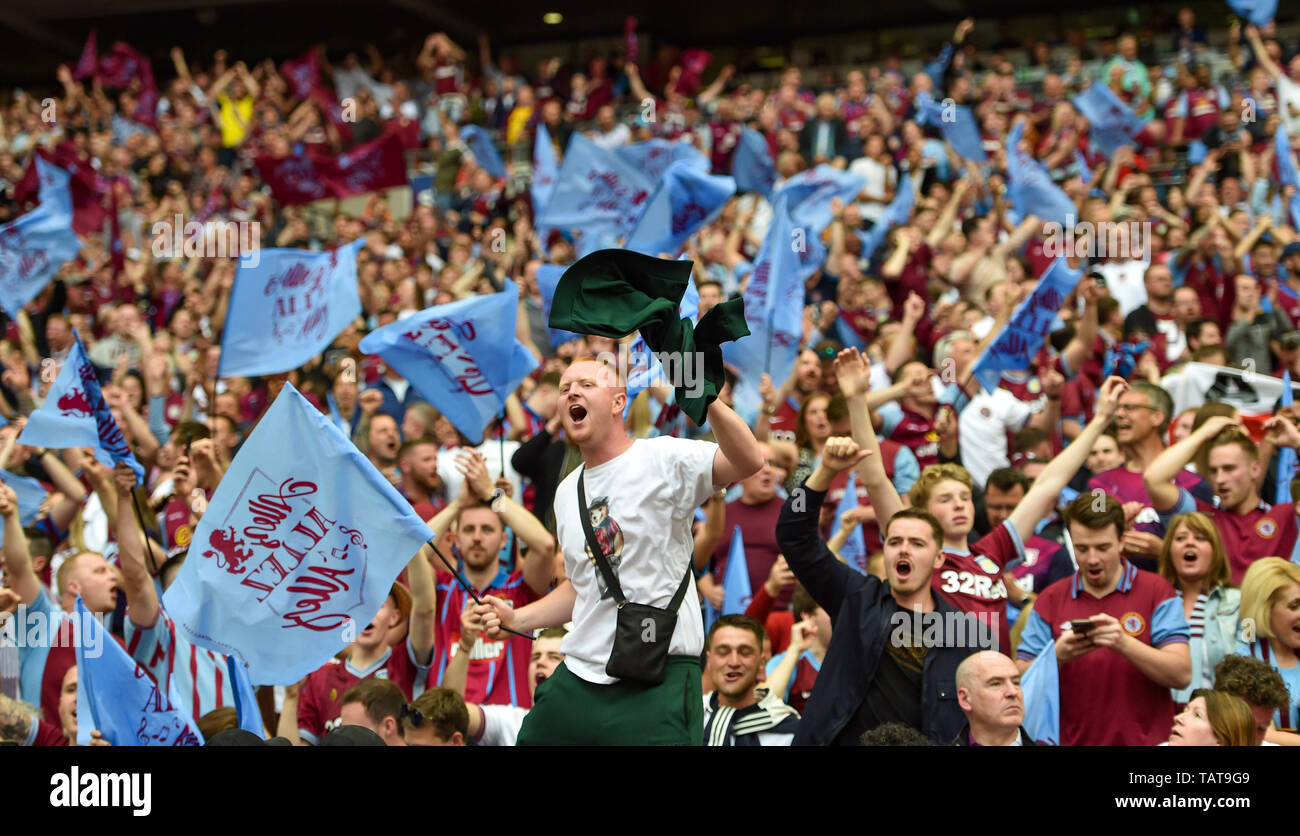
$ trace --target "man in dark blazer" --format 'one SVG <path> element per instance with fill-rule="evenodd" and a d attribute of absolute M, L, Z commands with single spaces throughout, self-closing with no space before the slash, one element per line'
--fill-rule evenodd
<path fill-rule="evenodd" d="M 950 744 L 966 720 L 957 700 L 956 673 L 960 663 L 974 647 L 993 648 L 997 638 L 975 619 L 964 616 L 931 591 L 931 575 L 943 564 L 942 531 L 937 519 L 921 508 L 899 510 L 885 524 L 883 539 L 886 582 L 860 573 L 835 557 L 818 532 L 819 515 L 826 493 L 837 474 L 857 465 L 867 454 L 852 438 L 828 438 L 820 464 L 784 504 L 777 526 L 778 543 L 797 579 L 834 621 L 834 634 L 794 741 L 795 745 L 855 745 L 862 733 L 889 722 L 901 722 L 919 730 L 936 743 Z M 934 624 L 967 625 L 952 641 L 955 630 L 931 629 Z"/>
<path fill-rule="evenodd" d="M 816 115 L 807 122 L 800 133 L 799 144 L 801 155 L 812 165 L 831 162 L 838 157 L 848 157 L 849 136 L 845 121 L 838 115 L 834 97 L 828 93 L 824 93 L 816 100 Z"/>

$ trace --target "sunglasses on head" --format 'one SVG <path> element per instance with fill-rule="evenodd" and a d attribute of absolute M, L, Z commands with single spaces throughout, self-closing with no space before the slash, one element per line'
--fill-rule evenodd
<path fill-rule="evenodd" d="M 420 710 L 409 704 L 404 704 L 402 708 L 399 723 L 409 722 L 412 728 L 419 728 L 424 722 L 426 717 Z"/>

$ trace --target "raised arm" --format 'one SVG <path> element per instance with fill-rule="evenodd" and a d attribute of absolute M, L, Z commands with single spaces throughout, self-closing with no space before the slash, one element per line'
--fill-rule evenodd
<path fill-rule="evenodd" d="M 848 348 L 841 351 L 834 361 L 834 368 L 839 386 L 848 403 L 853 439 L 866 455 L 857 466 L 858 475 L 867 489 L 878 520 L 887 521 L 904 506 L 886 471 L 879 441 L 872 423 L 867 405 L 866 394 L 869 387 L 870 365 L 856 348 Z"/>
<path fill-rule="evenodd" d="M 926 243 L 933 249 L 937 249 L 945 238 L 952 232 L 952 225 L 962 200 L 971 186 L 971 181 L 969 177 L 964 177 L 958 181 L 953 190 L 949 200 L 941 212 L 933 228 L 926 238 Z"/>
<path fill-rule="evenodd" d="M 408 634 L 416 661 L 421 665 L 431 664 L 434 652 L 437 611 L 435 576 L 425 548 L 421 548 L 408 564 L 406 573 L 412 600 Z"/>
<path fill-rule="evenodd" d="M 1213 416 L 1186 438 L 1163 451 L 1148 466 L 1143 475 L 1144 483 L 1154 509 L 1162 513 L 1172 510 L 1178 503 L 1180 488 L 1173 482 L 1178 474 L 1202 447 L 1227 427 L 1240 424 L 1238 419 L 1225 416 Z"/>
<path fill-rule="evenodd" d="M 1077 375 L 1084 365 L 1093 355 L 1097 335 L 1099 331 L 1098 302 L 1104 293 L 1092 277 L 1084 277 L 1077 290 L 1085 301 L 1084 313 L 1076 320 L 1076 329 L 1075 334 L 1062 352 L 1062 358 L 1070 373 Z"/>
<path fill-rule="evenodd" d="M 4 519 L 3 551 L 6 583 L 19 597 L 22 604 L 31 604 L 41 593 L 41 585 L 32 567 L 32 562 L 26 538 L 23 532 L 16 494 L 7 484 L 0 483 L 0 514 Z"/>
<path fill-rule="evenodd" d="M 556 544 L 555 538 L 534 515 L 507 495 L 503 495 L 492 503 L 503 523 L 516 533 L 520 540 L 528 546 L 529 550 L 523 566 L 523 578 L 528 585 L 537 595 L 545 595 L 554 579 Z M 482 454 L 475 451 L 465 451 L 457 457 L 456 468 L 465 477 L 465 481 L 479 498 L 489 501 L 493 494 L 492 484 L 486 468 L 486 462 Z"/>
<path fill-rule="evenodd" d="M 142 537 L 137 525 L 132 504 L 132 492 L 136 483 L 136 477 L 130 467 L 119 463 L 114 469 L 113 475 L 117 496 L 117 533 L 119 548 L 119 560 L 132 623 L 141 628 L 150 628 L 156 623 L 160 609 L 160 605 L 152 577 L 145 566 Z"/>
<path fill-rule="evenodd" d="M 1128 388 L 1123 378 L 1111 376 L 1102 384 L 1095 416 L 1081 434 L 1050 462 L 1034 481 L 1029 491 L 1012 512 L 1010 519 L 1023 541 L 1034 535 L 1035 527 L 1056 505 L 1061 491 L 1085 462 L 1095 441 L 1109 424 L 1115 414 L 1119 398 Z"/>
<path fill-rule="evenodd" d="M 776 529 L 777 542 L 791 569 L 807 591 L 835 619 L 844 599 L 862 579 L 861 575 L 836 558 L 818 532 L 819 517 L 826 493 L 837 474 L 858 465 L 870 452 L 861 450 L 852 438 L 832 437 L 825 444 L 821 461 L 801 486 L 793 491 L 781 510 Z"/>
<path fill-rule="evenodd" d="M 713 485 L 719 487 L 748 479 L 765 465 L 765 458 L 761 447 L 746 423 L 728 406 L 720 400 L 715 400 L 709 405 L 708 420 L 718 445 L 713 464 Z"/>

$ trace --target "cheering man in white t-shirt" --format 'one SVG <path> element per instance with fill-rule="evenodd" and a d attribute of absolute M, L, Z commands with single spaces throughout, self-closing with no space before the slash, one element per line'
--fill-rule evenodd
<path fill-rule="evenodd" d="M 499 636 L 501 626 L 523 631 L 574 622 L 562 645 L 566 659 L 536 691 L 534 705 L 519 731 L 519 745 L 701 745 L 703 728 L 700 659 L 705 637 L 692 577 L 678 612 L 662 684 L 650 685 L 612 677 L 605 671 L 614 643 L 617 607 L 592 558 L 579 513 L 587 513 L 597 543 L 601 546 L 628 602 L 666 609 L 686 576 L 693 552 L 691 525 L 695 509 L 720 488 L 751 476 L 764 465 L 764 455 L 744 420 L 719 400 L 709 404 L 708 421 L 718 443 L 664 437 L 634 440 L 624 432 L 623 411 L 628 397 L 613 369 L 597 360 L 578 360 L 564 373 L 559 387 L 564 432 L 582 453 L 584 465 L 558 486 L 553 508 L 567 575 L 549 595 L 516 611 L 500 599 L 488 598 L 476 610 L 490 639 Z M 580 509 L 577 491 L 579 474 L 583 474 L 587 509 Z"/>

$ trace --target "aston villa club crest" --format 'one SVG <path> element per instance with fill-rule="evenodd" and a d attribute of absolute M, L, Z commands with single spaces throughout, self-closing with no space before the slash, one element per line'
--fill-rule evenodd
<path fill-rule="evenodd" d="M 1120 622 L 1122 628 L 1129 636 L 1138 637 L 1145 631 L 1146 623 L 1142 616 L 1136 612 L 1129 612 L 1124 615 Z"/>
<path fill-rule="evenodd" d="M 977 555 L 974 559 L 977 565 L 985 572 L 991 574 L 999 574 L 999 569 L 996 563 L 986 556 L 982 555 Z"/>
<path fill-rule="evenodd" d="M 1271 538 L 1275 536 L 1277 532 L 1277 525 L 1275 521 L 1266 517 L 1259 520 L 1256 524 L 1255 528 L 1258 535 L 1264 538 Z"/>

